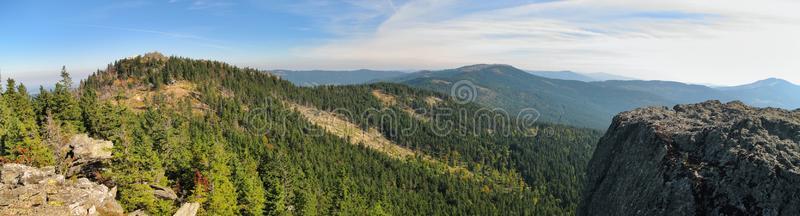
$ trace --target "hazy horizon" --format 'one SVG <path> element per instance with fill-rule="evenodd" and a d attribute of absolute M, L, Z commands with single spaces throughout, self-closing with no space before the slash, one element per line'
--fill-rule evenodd
<path fill-rule="evenodd" d="M 745 84 L 773 77 L 800 84 L 800 44 L 796 40 L 800 35 L 800 16 L 793 9 L 800 8 L 800 2 L 777 0 L 761 2 L 739 1 L 708 1 L 630 2 L 611 0 L 587 1 L 528 1 L 512 0 L 491 2 L 444 0 L 418 1 L 399 1 L 395 0 L 283 1 L 134 0 L 113 2 L 99 1 L 70 2 L 48 1 L 0 2 L 0 22 L 4 33 L 0 45 L 0 70 L 4 77 L 13 77 L 31 86 L 51 84 L 63 64 L 79 79 L 118 59 L 155 51 L 170 55 L 225 61 L 238 66 L 264 69 L 317 70 L 349 70 L 362 69 L 407 71 L 448 69 L 475 64 L 508 64 L 524 70 L 600 72 L 648 80 L 663 80 L 728 86 Z"/>

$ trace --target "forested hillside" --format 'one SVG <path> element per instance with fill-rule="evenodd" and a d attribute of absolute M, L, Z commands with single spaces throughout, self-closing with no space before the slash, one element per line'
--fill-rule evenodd
<path fill-rule="evenodd" d="M 472 86 L 476 101 L 482 105 L 506 109 L 513 113 L 528 108 L 533 108 L 541 112 L 541 121 L 605 130 L 614 115 L 634 108 L 650 106 L 671 106 L 684 103 L 696 103 L 708 100 L 732 101 L 740 100 L 752 106 L 796 109 L 800 107 L 800 100 L 795 95 L 800 94 L 800 87 L 787 81 L 773 78 L 741 86 L 713 88 L 707 86 L 668 81 L 614 80 L 583 82 L 589 78 L 575 77 L 581 75 L 570 72 L 526 72 L 508 65 L 494 65 L 480 64 L 453 69 L 437 71 L 423 71 L 394 78 L 390 81 L 449 94 L 457 82 L 469 81 Z M 548 76 L 553 78 L 546 78 L 538 75 Z"/>
<path fill-rule="evenodd" d="M 513 113 L 528 108 L 534 108 L 542 114 L 540 120 L 547 122 L 599 129 L 606 129 L 613 115 L 619 112 L 642 106 L 652 105 L 667 104 L 672 102 L 654 94 L 612 87 L 601 86 L 579 81 L 552 79 L 536 76 L 508 65 L 473 65 L 450 70 L 420 72 L 394 79 L 393 81 L 416 87 L 442 92 L 450 92 L 453 84 L 463 80 L 470 81 L 474 86 L 476 95 L 476 102 L 489 106 L 506 109 Z"/>
<path fill-rule="evenodd" d="M 271 74 L 218 62 L 148 54 L 117 61 L 76 85 L 64 69 L 61 80 L 52 91 L 42 88 L 36 96 L 30 96 L 25 87 L 10 80 L 0 102 L 0 147 L 3 160 L 39 166 L 64 165 L 58 149 L 51 148 L 70 134 L 88 133 L 91 137 L 114 141 L 113 160 L 89 178 L 120 189 L 117 198 L 127 211 L 142 210 L 154 215 L 172 214 L 180 203 L 153 196 L 153 187 L 169 187 L 176 191 L 180 201 L 202 203 L 201 214 L 210 215 L 508 215 L 558 215 L 574 213 L 585 177 L 584 170 L 599 135 L 598 131 L 545 124 L 529 124 L 473 104 L 455 103 L 445 95 L 395 84 L 383 84 L 344 86 L 298 87 Z M 311 107 L 320 111 L 334 113 L 365 131 L 376 130 L 394 145 L 416 152 L 414 158 L 399 158 L 370 148 L 364 143 L 353 143 L 350 138 L 324 130 L 297 110 L 297 106 Z"/>

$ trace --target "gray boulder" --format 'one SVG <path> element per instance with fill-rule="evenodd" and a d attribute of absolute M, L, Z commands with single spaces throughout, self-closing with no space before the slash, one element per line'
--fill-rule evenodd
<path fill-rule="evenodd" d="M 44 170 L 18 164 L 4 164 L 0 174 L 3 182 L 0 186 L 0 215 L 123 215 L 123 209 L 115 200 L 116 188 L 110 189 L 106 186 L 94 183 L 84 178 L 73 181 L 65 180 L 64 175 L 58 175 L 50 168 Z"/>
<path fill-rule="evenodd" d="M 800 112 L 769 108 L 761 109 L 749 107 L 739 102 L 723 104 L 716 100 L 697 104 L 676 106 L 672 109 L 655 107 L 639 109 L 619 114 L 599 143 L 588 168 L 588 174 L 581 204 L 578 209 L 578 215 L 800 215 Z"/>

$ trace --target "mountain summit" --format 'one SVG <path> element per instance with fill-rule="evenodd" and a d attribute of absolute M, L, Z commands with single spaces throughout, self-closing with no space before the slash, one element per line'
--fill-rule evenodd
<path fill-rule="evenodd" d="M 718 89 L 741 100 L 750 105 L 762 107 L 774 107 L 788 109 L 800 108 L 800 86 L 794 84 L 786 80 L 774 78 L 767 79 L 744 85 L 729 87 L 723 87 Z"/>
<path fill-rule="evenodd" d="M 769 79 L 760 80 L 753 83 L 744 85 L 731 87 L 722 89 L 748 89 L 763 88 L 768 87 L 766 88 L 777 87 L 790 87 L 795 86 L 794 84 L 786 80 L 777 78 L 767 78 Z"/>

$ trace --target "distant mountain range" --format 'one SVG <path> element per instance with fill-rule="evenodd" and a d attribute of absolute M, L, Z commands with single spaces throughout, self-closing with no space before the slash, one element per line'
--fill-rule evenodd
<path fill-rule="evenodd" d="M 555 79 L 570 80 L 582 81 L 587 82 L 597 81 L 618 80 L 636 80 L 636 78 L 622 76 L 606 73 L 581 73 L 569 71 L 526 71 L 535 75 L 547 78 Z"/>
<path fill-rule="evenodd" d="M 438 71 L 424 71 L 410 74 L 392 79 L 391 81 L 442 92 L 449 93 L 453 83 L 463 80 L 468 80 L 478 88 L 476 101 L 483 104 L 506 109 L 511 113 L 527 108 L 533 108 L 539 111 L 541 115 L 540 120 L 544 121 L 592 128 L 605 129 L 614 115 L 620 112 L 643 106 L 672 106 L 676 104 L 695 103 L 710 100 L 730 101 L 739 100 L 754 106 L 793 109 L 800 107 L 800 87 L 789 82 L 774 78 L 747 85 L 721 88 L 667 81 L 615 80 L 586 82 L 573 80 L 553 79 L 535 75 L 507 65 L 473 65 L 455 69 Z"/>
<path fill-rule="evenodd" d="M 377 71 L 347 72 L 335 72 L 315 77 L 317 83 L 332 83 L 324 77 L 334 77 L 340 80 L 352 74 L 359 74 L 358 79 L 349 82 L 375 82 L 381 80 L 437 91 L 449 94 L 454 83 L 464 80 L 471 81 L 477 92 L 476 102 L 493 107 L 503 108 L 512 113 L 528 108 L 535 108 L 541 115 L 539 120 L 543 121 L 592 128 L 605 129 L 615 114 L 642 106 L 671 106 L 677 104 L 702 102 L 708 100 L 732 101 L 739 100 L 753 106 L 792 109 L 800 108 L 800 86 L 781 79 L 773 78 L 745 85 L 729 87 L 717 87 L 668 81 L 647 81 L 601 73 L 589 74 L 566 71 L 524 71 L 508 65 L 480 64 L 446 70 L 409 73 L 394 72 L 383 74 Z"/>
<path fill-rule="evenodd" d="M 361 84 L 371 82 L 369 81 L 383 80 L 404 75 L 407 73 L 396 71 L 383 71 L 360 69 L 362 70 L 344 71 L 310 70 L 306 71 L 278 70 L 269 71 L 280 77 L 297 85 L 302 86 L 331 85 L 342 85 Z"/>

